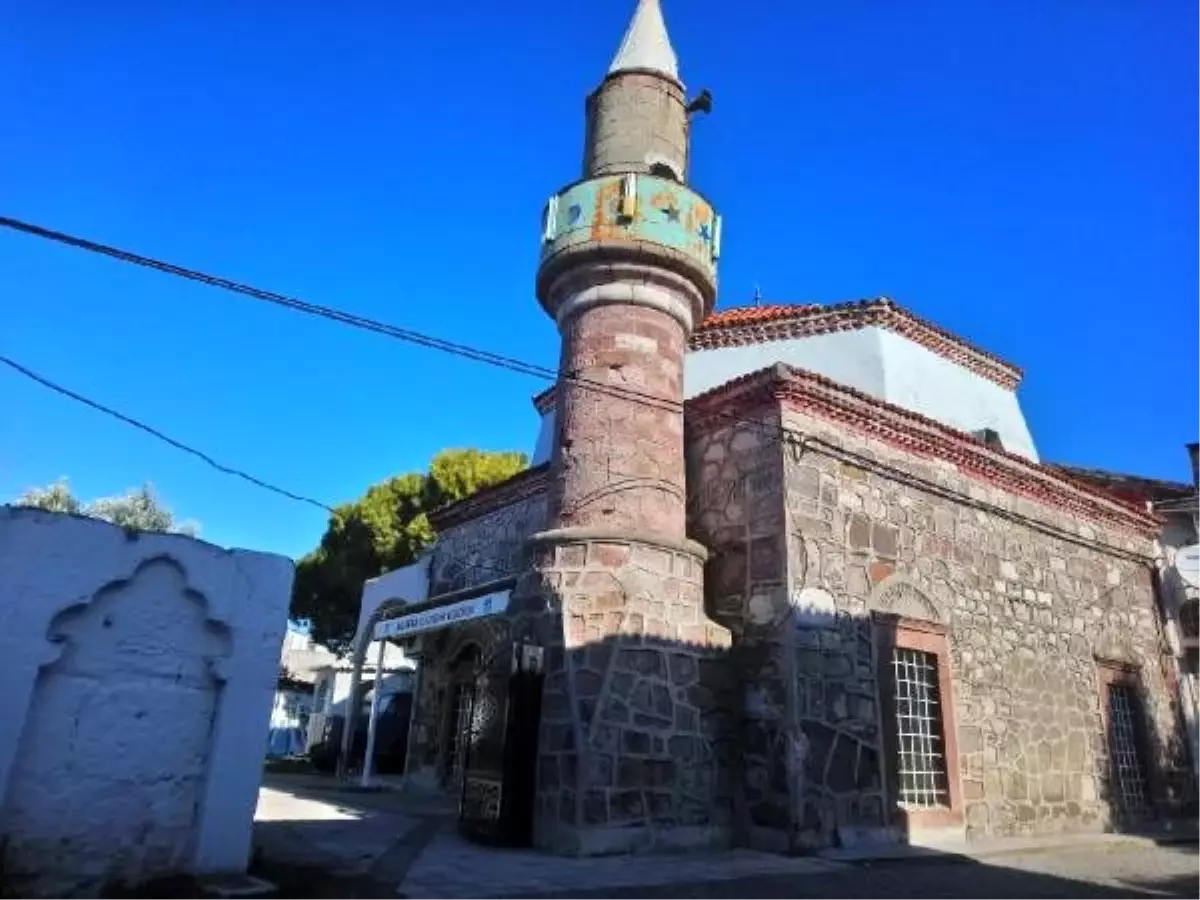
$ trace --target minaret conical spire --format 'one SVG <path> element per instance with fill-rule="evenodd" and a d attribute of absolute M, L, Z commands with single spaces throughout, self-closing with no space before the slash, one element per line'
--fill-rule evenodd
<path fill-rule="evenodd" d="M 679 81 L 677 59 L 667 31 L 659 0 L 638 0 L 638 4 L 621 44 L 609 69 L 609 74 L 631 70 L 649 70 L 659 72 L 674 80 Z"/>

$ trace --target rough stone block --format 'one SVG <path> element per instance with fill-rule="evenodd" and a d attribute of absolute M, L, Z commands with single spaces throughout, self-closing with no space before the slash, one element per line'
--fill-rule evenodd
<path fill-rule="evenodd" d="M 894 558 L 897 554 L 898 548 L 899 533 L 896 527 L 876 522 L 871 527 L 871 547 L 881 556 Z"/>

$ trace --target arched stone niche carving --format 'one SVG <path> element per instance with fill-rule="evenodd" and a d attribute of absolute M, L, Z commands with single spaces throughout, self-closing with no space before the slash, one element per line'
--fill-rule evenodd
<path fill-rule="evenodd" d="M 1133 666 L 1139 665 L 1139 658 L 1134 648 L 1133 642 L 1129 633 L 1123 630 L 1105 628 L 1093 639 L 1093 655 L 1095 659 L 1111 663 L 1117 663 Z"/>
<path fill-rule="evenodd" d="M 914 584 L 907 576 L 897 573 L 886 578 L 874 587 L 867 599 L 867 603 L 869 611 L 901 616 L 899 617 L 945 625 L 949 624 L 947 615 L 940 605 Z"/>
<path fill-rule="evenodd" d="M 165 554 L 145 560 L 126 578 L 108 583 L 84 603 L 68 607 L 54 616 L 46 632 L 48 647 L 36 681 L 10 778 L 2 819 L 22 822 L 18 844 L 9 846 L 7 859 L 17 865 L 71 856 L 95 870 L 74 874 L 99 884 L 108 879 L 188 870 L 194 850 L 196 829 L 205 796 L 216 716 L 233 642 L 229 626 L 210 617 L 207 598 L 189 586 L 184 568 Z M 135 843 L 122 843 L 119 836 L 140 835 Z"/>

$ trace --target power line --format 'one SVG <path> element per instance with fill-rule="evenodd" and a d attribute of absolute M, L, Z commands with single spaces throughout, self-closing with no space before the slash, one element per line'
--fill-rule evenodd
<path fill-rule="evenodd" d="M 684 402 L 553 370 L 515 358 L 439 338 L 274 292 L 261 289 L 12 218 L 0 216 L 0 226 L 275 304 L 284 307 L 498 367 L 556 382 L 565 382 L 590 390 L 682 413 L 686 407 Z M 717 412 L 711 418 L 761 431 L 801 450 L 814 445 L 823 445 L 825 454 L 852 458 L 858 456 L 826 441 L 783 426 L 758 421 L 731 413 Z M 907 481 L 913 486 L 943 496 L 952 495 L 968 505 L 1008 518 L 1037 525 L 1040 531 L 1048 527 L 995 505 L 980 502 L 966 494 L 948 489 L 892 466 L 860 458 L 859 463 L 871 468 L 887 470 L 900 481 Z M 201 454 L 131 420 L 126 421 L 202 458 L 219 469 L 245 478 L 277 492 L 328 509 L 324 504 L 278 490 L 240 472 L 223 467 Z M 1069 533 L 1050 527 L 1055 535 L 1078 544 L 1079 539 Z M 1093 545 L 1124 556 L 1127 552 L 1095 540 Z M 109 413 L 126 419 L 113 411 L 105 409 Z"/>
<path fill-rule="evenodd" d="M 581 378 L 570 373 L 562 373 L 544 366 L 430 335 L 331 307 L 313 303 L 294 297 L 263 289 L 66 233 L 9 217 L 0 216 L 0 226 L 40 238 L 214 287 L 262 301 L 410 343 L 552 382 L 561 380 L 611 395 L 631 398 L 674 411 L 682 411 L 683 404 L 677 401 L 624 387 Z"/>
<path fill-rule="evenodd" d="M 153 427 L 58 384 L 4 355 L 0 355 L 0 362 L 22 375 L 59 394 L 119 420 L 160 440 L 175 448 L 200 459 L 213 468 L 225 474 L 237 477 L 266 490 L 293 500 L 314 506 L 330 513 L 334 512 L 332 507 L 311 498 L 294 493 L 264 481 L 243 471 L 220 463 L 204 452 L 174 439 Z"/>
<path fill-rule="evenodd" d="M 192 269 L 9 217 L 0 216 L 0 226 L 69 246 L 267 302 L 287 308 L 339 322 L 354 327 L 383 334 L 418 345 L 469 358 L 522 373 L 552 379 L 558 378 L 554 370 L 517 359 L 400 327 L 330 307 L 307 302 L 298 298 L 263 289 Z"/>

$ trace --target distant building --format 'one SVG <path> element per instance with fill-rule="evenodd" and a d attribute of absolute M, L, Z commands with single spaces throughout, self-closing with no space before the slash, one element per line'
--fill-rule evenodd
<path fill-rule="evenodd" d="M 363 665 L 357 689 L 353 683 L 353 665 L 352 660 L 341 658 L 314 642 L 306 629 L 290 622 L 281 650 L 280 673 L 273 705 L 268 743 L 268 757 L 302 756 L 311 752 L 320 744 L 339 741 L 341 724 L 346 716 L 352 693 L 357 690 L 359 708 L 364 708 L 370 703 L 377 679 L 376 665 L 383 651 L 382 701 L 385 708 L 397 697 L 404 696 L 406 729 L 409 698 L 413 690 L 415 664 L 398 645 L 375 642 L 370 645 L 369 661 Z"/>
<path fill-rule="evenodd" d="M 313 710 L 313 694 L 317 673 L 337 660 L 333 654 L 313 642 L 309 632 L 290 622 L 280 650 L 280 672 L 272 708 L 267 750 L 268 757 L 303 755 L 308 749 L 310 720 Z"/>
<path fill-rule="evenodd" d="M 725 229 L 713 204 L 687 185 L 691 118 L 712 106 L 706 92 L 688 101 L 657 0 L 642 0 L 610 70 L 588 100 L 583 172 L 544 206 L 536 294 L 561 333 L 560 381 L 534 401 L 544 420 L 533 469 L 431 515 L 439 542 L 420 563 L 374 580 L 365 590 L 356 662 L 370 661 L 372 638 L 400 642 L 419 660 L 408 781 L 459 797 L 463 829 L 475 836 L 578 855 L 735 844 L 788 851 L 873 840 L 944 840 L 1132 827 L 1176 815 L 1193 794 L 1156 589 L 1161 519 L 1138 503 L 1040 461 L 1016 393 L 1022 374 L 1016 366 L 884 298 L 848 304 L 713 309 Z M 788 217 L 762 197 L 763 215 Z"/>

